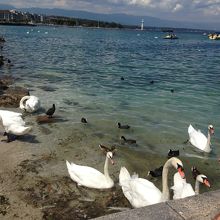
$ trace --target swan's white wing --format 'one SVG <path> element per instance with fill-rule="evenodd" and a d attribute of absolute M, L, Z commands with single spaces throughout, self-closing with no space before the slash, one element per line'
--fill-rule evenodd
<path fill-rule="evenodd" d="M 6 128 L 5 127 L 6 132 L 16 135 L 23 135 L 29 133 L 31 131 L 32 127 L 27 127 L 15 124 L 11 124 L 11 125 Z"/>
<path fill-rule="evenodd" d="M 198 148 L 202 150 L 206 147 L 207 142 L 207 138 L 206 137 L 203 133 L 196 131 L 192 132 L 194 133 L 190 133 L 190 140 L 191 144 Z"/>
<path fill-rule="evenodd" d="M 119 183 L 122 187 L 124 181 L 125 182 L 126 182 L 130 180 L 131 178 L 131 177 L 128 171 L 125 167 L 121 167 L 119 175 Z"/>
<path fill-rule="evenodd" d="M 132 205 L 134 208 L 142 207 L 160 202 L 161 200 L 162 194 L 160 190 L 151 182 L 145 179 L 139 178 L 131 178 L 127 183 L 122 186 L 123 192 L 125 196 L 129 201 Z"/>
<path fill-rule="evenodd" d="M 185 198 L 186 197 L 195 195 L 195 191 L 193 189 L 191 184 L 187 183 L 184 185 L 184 187 L 182 191 L 182 196 L 180 197 Z"/>
<path fill-rule="evenodd" d="M 189 139 L 192 145 L 200 149 L 200 150 L 204 150 L 206 146 L 207 142 L 207 138 L 203 133 L 202 134 L 200 130 L 198 131 L 193 128 L 191 124 L 188 129 L 189 137 Z"/>
<path fill-rule="evenodd" d="M 15 112 L 6 110 L 0 110 L 0 116 L 3 117 L 11 117 L 18 116 L 22 116 L 22 114 L 20 113 Z"/>
<path fill-rule="evenodd" d="M 138 206 L 141 207 L 152 204 L 159 203 L 161 199 L 162 195 L 161 191 L 152 183 L 146 179 L 138 178 L 131 181 L 131 185 L 133 193 L 133 199 Z"/>
<path fill-rule="evenodd" d="M 19 116 L 9 117 L 4 117 L 3 115 L 2 119 L 2 123 L 4 127 L 7 127 L 12 125 L 13 124 L 20 126 L 24 126 L 25 124 L 24 120 Z"/>

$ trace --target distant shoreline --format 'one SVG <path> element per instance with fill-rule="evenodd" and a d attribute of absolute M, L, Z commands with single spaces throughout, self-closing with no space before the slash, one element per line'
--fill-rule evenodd
<path fill-rule="evenodd" d="M 81 26 L 83 25 L 77 26 L 64 25 L 50 24 L 45 24 L 39 23 L 33 24 L 23 23 L 1 22 L 0 21 L 0 25 L 11 26 L 58 26 L 63 27 L 61 26 L 76 27 L 94 28 L 107 28 L 105 27 L 98 27 L 90 26 L 92 27 L 86 26 Z M 179 28 L 171 28 L 176 32 L 200 32 L 198 33 L 206 32 L 210 33 L 214 31 L 210 30 L 195 29 Z M 144 27 L 146 28 L 142 31 L 148 31 L 165 32 L 162 30 L 167 29 L 172 29 L 168 27 L 152 27 L 148 26 L 150 27 Z M 141 30 L 134 26 L 135 27 L 129 26 L 125 26 L 122 28 L 114 28 L 110 27 L 107 29 L 122 29 Z"/>
<path fill-rule="evenodd" d="M 0 22 L 0 25 L 4 25 L 15 26 L 38 26 L 35 24 L 21 23 L 16 23 L 18 22 L 15 23 L 9 22 Z"/>

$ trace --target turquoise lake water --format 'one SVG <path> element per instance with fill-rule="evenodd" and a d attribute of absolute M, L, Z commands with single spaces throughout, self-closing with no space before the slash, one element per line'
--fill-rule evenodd
<path fill-rule="evenodd" d="M 0 26 L 1 33 L 6 39 L 2 53 L 5 57 L 10 59 L 14 65 L 9 68 L 3 66 L 0 70 L 0 74 L 12 74 L 16 79 L 16 84 L 24 86 L 30 89 L 30 93 L 39 97 L 43 106 L 47 107 L 55 103 L 57 107 L 57 114 L 65 118 L 66 122 L 59 124 L 64 129 L 67 125 L 74 127 L 80 126 L 80 118 L 85 116 L 91 125 L 91 130 L 101 132 L 100 141 L 107 143 L 117 143 L 121 135 L 137 140 L 137 146 L 127 146 L 135 150 L 165 155 L 169 149 L 180 149 L 185 148 L 184 154 L 189 155 L 201 156 L 200 152 L 195 152 L 189 144 L 183 144 L 188 138 L 187 129 L 190 123 L 196 128 L 207 134 L 207 126 L 212 123 L 215 129 L 215 134 L 212 139 L 213 152 L 207 157 L 216 160 L 220 152 L 220 41 L 213 41 L 201 32 L 181 32 L 177 33 L 179 40 L 163 40 L 165 33 L 145 31 L 79 28 L 57 27 L 20 27 Z M 117 121 L 132 126 L 128 132 L 117 129 Z"/>

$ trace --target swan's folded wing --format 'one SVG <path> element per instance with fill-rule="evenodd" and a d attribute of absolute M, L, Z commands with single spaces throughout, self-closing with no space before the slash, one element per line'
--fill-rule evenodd
<path fill-rule="evenodd" d="M 195 194 L 195 192 L 192 187 L 191 184 L 187 183 L 188 184 L 185 184 L 183 189 L 182 192 L 182 198 L 189 197 L 190 196 L 194 196 Z"/>
<path fill-rule="evenodd" d="M 206 148 L 205 147 L 207 142 L 207 138 L 203 133 L 196 131 L 195 131 L 191 133 L 190 136 L 190 140 L 191 144 L 199 148 L 200 149 Z"/>
<path fill-rule="evenodd" d="M 2 123 L 4 127 L 8 127 L 12 125 L 23 126 L 25 126 L 25 121 L 19 116 L 16 116 L 12 117 L 2 117 Z"/>
<path fill-rule="evenodd" d="M 186 197 L 195 195 L 195 193 L 191 185 L 191 184 L 185 182 L 181 182 L 181 183 L 176 184 L 170 188 L 173 190 L 173 199 L 179 199 L 184 198 Z"/>
<path fill-rule="evenodd" d="M 145 179 L 139 178 L 135 179 L 132 179 L 130 183 L 132 193 L 132 197 L 135 202 L 136 203 L 140 205 L 137 207 L 142 207 L 148 205 L 154 204 L 160 202 L 161 200 L 162 194 L 160 190 L 151 182 Z"/>
<path fill-rule="evenodd" d="M 122 187 L 123 183 L 124 182 L 128 181 L 132 178 L 131 177 L 128 171 L 125 167 L 121 167 L 119 175 L 119 183 Z"/>

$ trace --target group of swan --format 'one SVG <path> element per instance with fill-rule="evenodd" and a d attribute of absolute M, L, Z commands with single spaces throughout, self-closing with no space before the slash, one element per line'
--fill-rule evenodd
<path fill-rule="evenodd" d="M 139 178 L 137 174 L 135 174 L 131 176 L 125 167 L 122 167 L 120 171 L 119 178 L 119 184 L 121 185 L 123 193 L 128 200 L 134 208 L 137 208 L 154 204 L 166 201 L 170 199 L 170 195 L 168 185 L 168 174 L 169 168 L 173 167 L 174 169 L 178 170 L 178 174 L 184 179 L 185 175 L 183 171 L 183 166 L 182 161 L 175 157 L 173 157 L 166 161 L 166 162 L 163 167 L 162 176 L 162 192 L 151 182 L 146 179 L 140 178 Z"/>
<path fill-rule="evenodd" d="M 30 126 L 25 126 L 25 122 L 22 117 L 22 114 L 20 113 L 15 112 L 11 111 L 4 110 L 0 110 L 0 119 L 5 130 L 5 134 L 9 140 L 7 140 L 9 143 L 10 139 L 9 135 L 11 134 L 20 136 L 26 134 L 30 132 L 31 128 Z"/>
<path fill-rule="evenodd" d="M 32 128 L 31 126 L 26 126 L 21 113 L 5 110 L 0 110 L 0 119 L 5 130 L 5 133 L 4 133 L 7 137 L 7 141 L 9 142 L 11 141 L 10 137 L 11 133 L 13 135 L 20 136 L 26 134 L 30 132 Z M 37 111 L 40 107 L 40 101 L 38 97 L 34 96 L 24 96 L 20 101 L 19 107 L 23 110 L 29 112 L 33 112 Z"/>
<path fill-rule="evenodd" d="M 208 128 L 208 135 L 207 137 L 199 130 L 194 129 L 191 124 L 190 124 L 188 128 L 189 140 L 191 144 L 200 150 L 205 152 L 210 153 L 211 151 L 211 146 L 210 148 L 211 142 L 210 143 L 211 138 L 211 135 L 214 134 L 214 129 L 213 125 L 209 125 Z"/>
<path fill-rule="evenodd" d="M 182 179 L 179 174 L 180 173 L 175 173 L 173 178 L 174 184 L 171 188 L 173 191 L 173 199 L 178 199 L 187 197 L 197 195 L 199 194 L 199 189 L 200 183 L 204 184 L 208 187 L 210 187 L 210 185 L 207 176 L 200 174 L 196 176 L 195 186 L 195 190 L 193 190 L 192 185 L 186 182 L 186 179 Z"/>
<path fill-rule="evenodd" d="M 195 190 L 193 190 L 191 184 L 187 183 L 185 177 L 183 169 L 183 165 L 181 160 L 175 157 L 171 157 L 171 158 L 167 160 L 163 167 L 162 174 L 162 192 L 151 182 L 148 180 L 143 178 L 139 178 L 137 174 L 131 175 L 125 167 L 121 167 L 119 175 L 119 183 L 122 189 L 124 195 L 128 200 L 133 207 L 137 208 L 169 200 L 170 196 L 168 184 L 168 173 L 170 168 L 172 167 L 178 171 L 173 178 L 174 185 L 170 188 L 173 190 L 173 199 L 177 199 L 195 195 L 199 194 L 199 184 L 202 183 L 210 187 L 207 177 L 203 174 L 197 173 L 196 177 Z M 90 188 L 103 189 L 112 188 L 115 184 L 109 175 L 108 168 L 108 164 L 110 160 L 113 165 L 113 151 L 107 148 L 100 145 L 100 148 L 106 152 L 106 158 L 104 166 L 104 174 L 95 169 L 91 167 L 78 165 L 73 163 L 66 162 L 68 172 L 72 180 L 79 185 L 85 186 Z M 189 140 L 191 144 L 203 151 L 210 152 L 210 136 L 214 133 L 214 129 L 212 125 L 208 125 L 208 139 L 200 131 L 196 131 L 191 124 L 188 129 L 190 139 Z"/>
<path fill-rule="evenodd" d="M 7 137 L 7 141 L 10 142 L 10 134 L 18 136 L 26 134 L 30 132 L 32 128 L 29 126 L 25 126 L 25 122 L 22 117 L 22 114 L 16 112 L 4 110 L 0 110 L 0 119 L 5 130 L 5 133 L 4 133 Z M 31 95 L 27 96 L 25 96 L 21 98 L 19 106 L 23 111 L 31 113 L 37 111 L 40 107 L 40 101 L 38 97 Z M 52 108 L 48 109 L 49 110 L 45 113 L 48 117 L 52 117 L 55 111 L 55 104 L 53 104 Z"/>
<path fill-rule="evenodd" d="M 173 199 L 177 199 L 195 195 L 199 194 L 199 183 L 202 183 L 209 187 L 210 185 L 206 176 L 199 173 L 196 175 L 195 192 L 192 188 L 191 184 L 186 182 L 185 175 L 183 169 L 183 165 L 181 160 L 175 157 L 171 157 L 171 158 L 167 160 L 163 167 L 162 176 L 162 192 L 151 182 L 148 180 L 143 178 L 139 178 L 137 174 L 131 176 L 128 171 L 125 167 L 121 167 L 119 177 L 119 183 L 122 189 L 123 194 L 134 208 L 138 208 L 154 204 L 161 202 L 168 201 L 170 198 L 168 183 L 168 177 L 169 169 L 172 168 L 176 169 L 178 172 L 174 176 L 173 180 L 175 185 L 171 187 L 174 193 Z M 113 151 L 107 148 L 103 148 L 102 145 L 98 145 L 106 152 L 106 157 L 104 167 L 104 174 L 95 169 L 91 167 L 78 165 L 73 163 L 66 162 L 68 172 L 72 180 L 79 185 L 85 186 L 91 188 L 102 189 L 106 189 L 114 187 L 114 182 L 109 175 L 108 168 L 108 164 L 110 160 L 114 165 L 113 158 Z"/>

